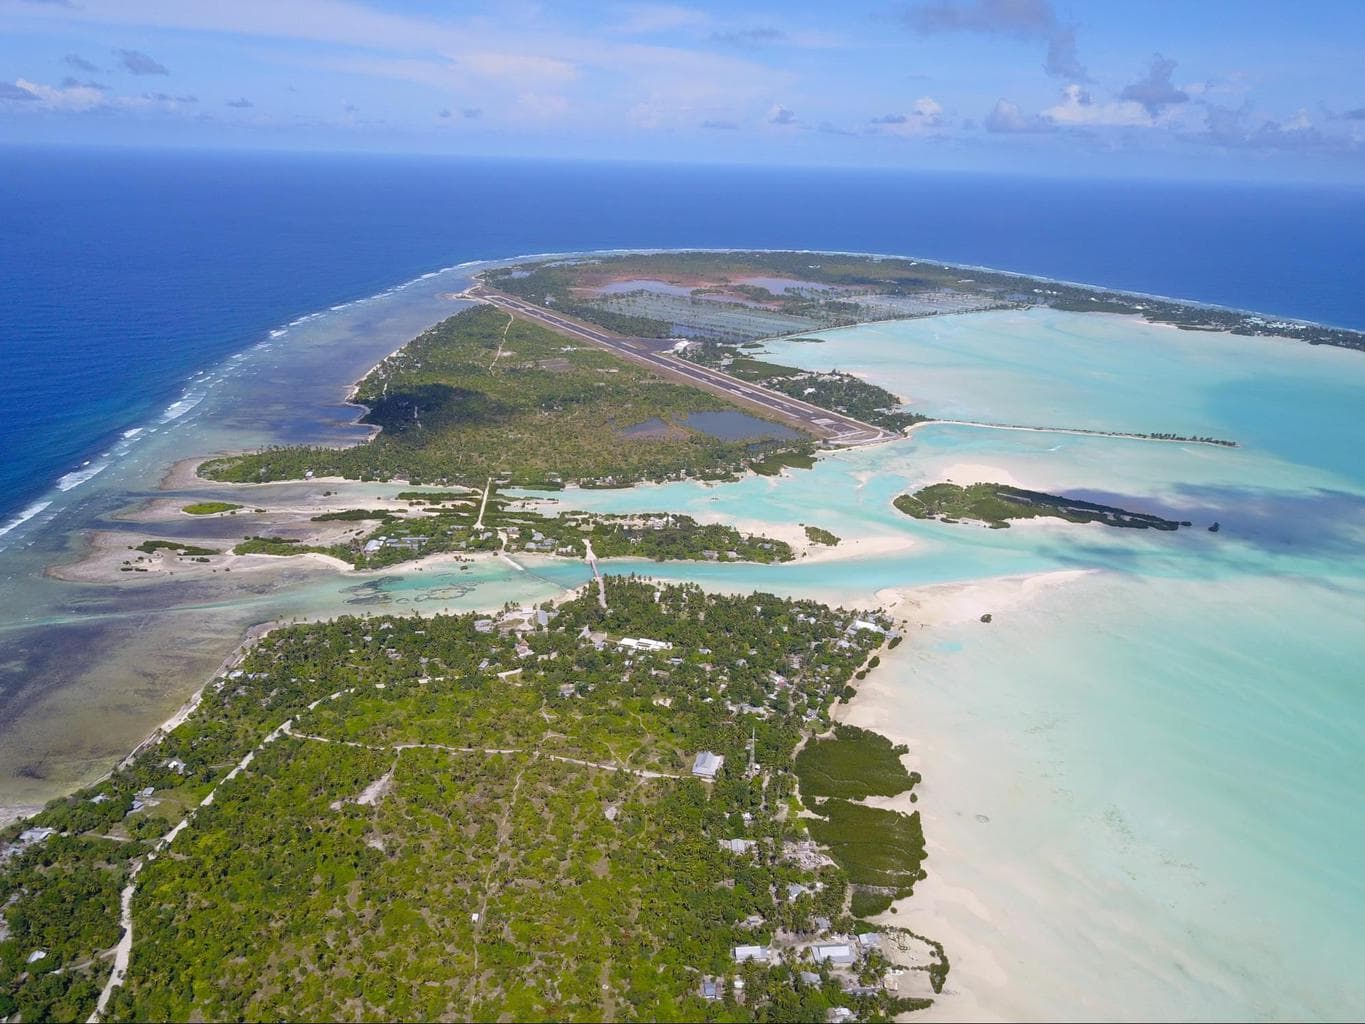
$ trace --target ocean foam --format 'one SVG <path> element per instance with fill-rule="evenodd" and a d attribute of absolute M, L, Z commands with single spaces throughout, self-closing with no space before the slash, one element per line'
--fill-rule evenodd
<path fill-rule="evenodd" d="M 58 490 L 66 492 L 71 490 L 104 471 L 108 466 L 108 461 L 101 461 L 92 464 L 88 462 L 78 469 L 68 473 L 59 478 L 55 485 Z"/>
<path fill-rule="evenodd" d="M 180 399 L 170 405 L 163 413 L 160 419 L 161 422 L 170 422 L 183 416 L 197 406 L 205 398 L 205 393 L 188 393 Z"/>
<path fill-rule="evenodd" d="M 51 501 L 40 501 L 32 504 L 23 510 L 7 523 L 0 527 L 0 536 L 4 536 L 45 510 L 51 505 Z"/>

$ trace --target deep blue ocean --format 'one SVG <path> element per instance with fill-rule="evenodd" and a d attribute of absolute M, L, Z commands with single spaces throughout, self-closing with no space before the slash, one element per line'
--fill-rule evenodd
<path fill-rule="evenodd" d="M 901 253 L 1210 302 L 1353 327 L 1365 327 L 1365 187 L 1067 181 L 898 172 L 150 151 L 0 148 L 0 432 L 0 523 L 126 431 L 156 416 L 183 391 L 187 379 L 302 314 L 378 292 L 424 272 L 463 261 L 538 252 L 634 247 L 783 247 Z"/>

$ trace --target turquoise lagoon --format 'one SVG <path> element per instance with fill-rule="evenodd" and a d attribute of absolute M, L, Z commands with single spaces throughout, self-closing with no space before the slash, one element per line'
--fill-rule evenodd
<path fill-rule="evenodd" d="M 1108 430 L 1210 435 L 1238 440 L 1240 448 L 938 425 L 918 428 L 906 441 L 829 456 L 810 471 L 719 486 L 678 484 L 616 492 L 563 492 L 564 506 L 620 511 L 667 508 L 762 527 L 804 522 L 877 545 L 873 554 L 780 566 L 634 566 L 644 572 L 731 589 L 761 588 L 862 604 L 905 594 L 910 637 L 869 682 L 851 720 L 904 738 L 925 778 L 921 799 L 931 851 L 930 878 L 893 919 L 946 940 L 954 963 L 949 995 L 930 1015 L 945 1018 L 1355 1018 L 1365 1007 L 1365 986 L 1356 967 L 1365 955 L 1365 885 L 1357 872 L 1365 829 L 1365 513 L 1364 355 L 1279 341 L 1181 332 L 1122 317 L 1035 311 L 963 315 L 829 331 L 821 344 L 781 342 L 766 346 L 776 362 L 857 371 L 909 398 L 909 407 L 953 418 Z M 1194 522 L 1176 534 L 1025 522 L 1005 531 L 907 520 L 889 506 L 900 491 L 947 478 L 1013 480 L 1025 486 L 1084 494 Z M 1054 586 L 1027 588 L 1017 578 L 1081 569 Z"/>

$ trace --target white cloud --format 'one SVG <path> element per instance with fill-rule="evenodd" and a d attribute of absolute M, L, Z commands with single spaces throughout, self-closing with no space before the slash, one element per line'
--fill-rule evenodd
<path fill-rule="evenodd" d="M 451 56 L 452 63 L 477 75 L 490 78 L 509 78 L 524 82 L 529 79 L 555 81 L 570 81 L 579 74 L 573 63 L 551 57 L 514 53 L 482 52 Z"/>
<path fill-rule="evenodd" d="M 905 113 L 892 113 L 870 119 L 868 131 L 877 134 L 888 134 L 904 136 L 922 135 L 935 129 L 945 127 L 942 105 L 932 97 L 926 96 L 917 99 Z"/>
<path fill-rule="evenodd" d="M 48 110 L 81 111 L 108 105 L 109 100 L 103 89 L 81 84 L 60 87 L 55 87 L 33 82 L 20 78 L 14 84 L 20 89 L 30 94 L 38 100 L 41 107 Z"/>
<path fill-rule="evenodd" d="M 1062 102 L 1043 111 L 1042 116 L 1060 126 L 1117 127 L 1149 127 L 1153 125 L 1153 120 L 1141 103 L 1129 100 L 1098 104 L 1078 85 L 1072 84 L 1064 87 Z"/>
<path fill-rule="evenodd" d="M 1025 115 L 1019 105 L 1002 97 L 984 120 L 984 126 L 988 132 L 1003 134 L 1025 134 L 1049 132 L 1055 130 L 1055 124 L 1040 115 Z"/>
<path fill-rule="evenodd" d="M 702 11 L 682 6 L 666 4 L 630 4 L 621 8 L 622 16 L 611 28 L 615 32 L 624 35 L 643 35 L 704 26 L 710 23 L 710 16 Z"/>

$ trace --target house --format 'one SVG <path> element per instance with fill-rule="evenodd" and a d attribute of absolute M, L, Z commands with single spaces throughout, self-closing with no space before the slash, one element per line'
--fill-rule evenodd
<path fill-rule="evenodd" d="M 795 900 L 801 896 L 813 890 L 802 884 L 793 882 L 787 884 L 786 889 L 788 900 Z"/>
<path fill-rule="evenodd" d="M 859 933 L 856 937 L 859 944 L 863 949 L 879 948 L 880 944 L 880 934 L 876 932 Z"/>
<path fill-rule="evenodd" d="M 696 776 L 708 780 L 713 780 L 723 765 L 724 757 L 709 751 L 704 751 L 697 754 L 692 767 L 692 773 Z"/>
<path fill-rule="evenodd" d="M 632 638 L 626 637 L 618 641 L 618 645 L 627 649 L 643 651 L 658 651 L 671 650 L 674 645 L 670 642 L 647 638 Z"/>
<path fill-rule="evenodd" d="M 854 1019 L 854 1012 L 847 1007 L 837 1006 L 832 1007 L 828 1010 L 826 1020 L 832 1024 L 844 1024 Z"/>
<path fill-rule="evenodd" d="M 832 943 L 828 944 L 818 944 L 811 947 L 812 958 L 817 962 L 824 962 L 836 965 L 852 965 L 856 960 L 856 955 L 851 946 L 846 943 Z"/>
<path fill-rule="evenodd" d="M 757 945 L 741 945 L 733 947 L 732 954 L 736 963 L 743 963 L 749 961 L 754 961 L 764 963 L 768 962 L 770 955 L 770 951 L 768 947 Z"/>
<path fill-rule="evenodd" d="M 570 683 L 560 684 L 558 688 L 558 693 L 561 698 L 572 698 L 575 694 L 575 685 Z"/>
<path fill-rule="evenodd" d="M 884 634 L 885 630 L 875 623 L 867 620 L 854 620 L 850 627 L 850 631 L 859 630 L 873 632 L 880 634 Z"/>
<path fill-rule="evenodd" d="M 166 763 L 166 767 L 170 770 L 183 775 L 186 770 L 186 763 L 181 759 L 177 757 L 172 757 Z"/>
<path fill-rule="evenodd" d="M 755 840 L 740 838 L 733 839 L 723 839 L 719 840 L 719 844 L 722 849 L 737 855 L 746 854 L 755 849 L 757 844 Z"/>
<path fill-rule="evenodd" d="M 709 977 L 703 977 L 700 988 L 700 994 L 703 999 L 710 1001 L 718 1001 L 723 997 L 724 991 L 724 987 L 723 980 Z"/>
<path fill-rule="evenodd" d="M 383 540 L 379 539 L 373 539 L 365 543 L 363 550 L 363 554 L 367 556 L 373 555 L 377 553 L 383 548 L 384 544 Z"/>
<path fill-rule="evenodd" d="M 801 971 L 798 975 L 800 981 L 804 984 L 818 986 L 822 984 L 822 980 L 820 975 L 809 971 Z"/>
<path fill-rule="evenodd" d="M 487 618 L 474 620 L 474 629 L 480 633 L 491 633 L 494 629 L 494 620 Z"/>

